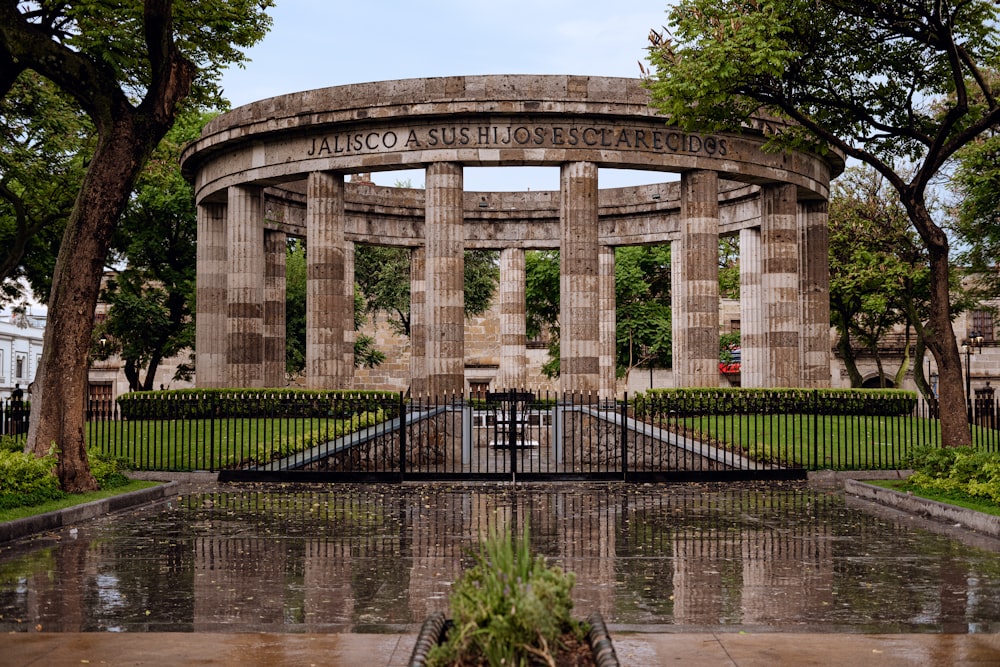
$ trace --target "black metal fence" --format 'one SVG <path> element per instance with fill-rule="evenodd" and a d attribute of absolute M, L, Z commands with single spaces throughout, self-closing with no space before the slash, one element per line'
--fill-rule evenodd
<path fill-rule="evenodd" d="M 30 413 L 30 404 L 26 403 L 22 400 L 8 400 L 4 401 L 0 401 L 0 435 L 21 436 L 26 434 L 28 429 L 28 421 Z"/>
<path fill-rule="evenodd" d="M 192 410 L 191 402 L 150 400 L 148 410 L 133 404 L 125 418 L 116 404 L 90 405 L 87 438 L 90 448 L 125 460 L 138 469 L 171 471 L 216 470 L 227 480 L 370 481 L 433 480 L 542 480 L 571 479 L 651 481 L 706 479 L 797 478 L 809 470 L 902 469 L 914 448 L 940 445 L 940 426 L 934 406 L 919 401 L 901 414 L 830 414 L 830 410 L 797 407 L 795 412 L 756 409 L 703 400 L 696 407 L 663 399 L 602 402 L 579 395 L 538 394 L 520 391 L 489 394 L 479 398 L 455 396 L 432 400 L 392 395 L 340 395 L 323 404 L 264 400 L 258 395 L 233 392 L 209 409 Z M 996 402 L 977 400 L 972 407 L 974 445 L 994 451 L 1000 450 Z M 27 412 L 5 403 L 0 409 L 5 433 L 19 435 L 27 430 Z"/>

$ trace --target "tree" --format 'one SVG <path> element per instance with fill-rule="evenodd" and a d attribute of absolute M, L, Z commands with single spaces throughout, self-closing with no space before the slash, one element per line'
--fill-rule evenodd
<path fill-rule="evenodd" d="M 193 349 L 194 339 L 193 305 L 196 275 L 196 214 L 193 189 L 180 173 L 179 156 L 185 144 L 195 139 L 213 114 L 195 110 L 182 113 L 155 151 L 137 181 L 134 193 L 130 198 L 112 244 L 114 263 L 126 266 L 106 283 L 102 298 L 110 305 L 106 320 L 95 329 L 94 337 L 104 337 L 106 344 L 99 347 L 99 355 L 119 354 L 124 362 L 124 370 L 131 391 L 155 389 L 155 376 L 161 361 Z M 181 364 L 174 375 L 175 379 L 190 377 L 190 364 Z"/>
<path fill-rule="evenodd" d="M 26 280 L 36 297 L 44 299 L 47 294 L 60 236 L 70 212 L 92 147 L 92 126 L 86 116 L 50 82 L 29 70 L 16 78 L 7 96 L 0 99 L 0 300 L 22 300 L 22 280 Z"/>
<path fill-rule="evenodd" d="M 888 331 L 899 325 L 905 325 L 904 360 L 899 370 L 904 373 L 908 366 L 911 331 L 916 328 L 911 321 L 910 313 L 926 313 L 929 291 L 926 252 L 910 225 L 909 220 L 898 199 L 878 173 L 869 168 L 851 168 L 833 186 L 829 210 L 830 246 L 830 289 L 831 321 L 838 333 L 838 346 L 853 387 L 862 387 L 863 379 L 858 369 L 853 337 L 874 355 L 880 376 L 884 378 L 879 347 Z M 922 370 L 922 359 L 918 359 L 916 366 Z"/>
<path fill-rule="evenodd" d="M 119 1 L 101 0 L 57 4 L 1 0 L 0 5 L 0 98 L 7 97 L 17 76 L 30 70 L 53 82 L 85 112 L 94 126 L 94 149 L 66 226 L 53 274 L 43 355 L 36 379 L 27 449 L 41 456 L 55 443 L 59 452 L 57 471 L 63 490 L 74 492 L 97 488 L 89 467 L 84 439 L 87 369 L 95 307 L 112 236 L 136 179 L 150 155 L 172 124 L 186 98 L 199 105 L 219 102 L 218 77 L 223 67 L 246 60 L 241 49 L 256 43 L 265 33 L 270 21 L 264 12 L 271 0 L 236 0 L 222 5 L 205 1 L 174 2 L 170 0 Z"/>
<path fill-rule="evenodd" d="M 355 253 L 355 280 L 362 299 L 363 312 L 370 315 L 381 312 L 387 315 L 390 326 L 398 333 L 410 336 L 410 283 L 411 251 L 407 248 L 358 244 Z M 498 251 L 478 250 L 466 250 L 464 257 L 464 310 L 466 317 L 480 315 L 488 310 L 495 295 L 499 279 Z"/>
<path fill-rule="evenodd" d="M 996 130 L 964 148 L 958 155 L 958 163 L 952 182 L 957 199 L 955 231 L 963 251 L 959 254 L 958 259 L 981 286 L 987 296 L 994 297 L 1000 293 L 1000 273 L 997 259 L 1000 255 L 1000 134 Z"/>
<path fill-rule="evenodd" d="M 920 333 L 939 365 L 942 438 L 946 446 L 971 443 L 959 352 L 952 325 L 948 235 L 933 219 L 927 201 L 928 187 L 957 151 L 1000 121 L 1000 110 L 988 72 L 998 64 L 997 6 L 988 0 L 883 3 L 834 0 L 682 0 L 670 13 L 670 36 L 652 32 L 649 59 L 655 71 L 648 82 L 654 102 L 670 123 L 691 131 L 738 131 L 760 115 L 772 115 L 792 122 L 769 124 L 769 146 L 825 151 L 833 148 L 877 170 L 897 193 L 928 254 L 931 295 L 929 316 Z"/>
<path fill-rule="evenodd" d="M 616 336 L 616 371 L 620 377 L 642 364 L 656 364 L 662 367 L 671 366 L 672 343 L 670 292 L 670 246 L 635 246 L 615 248 Z M 534 339 L 544 332 L 550 335 L 549 358 L 541 371 L 550 378 L 559 375 L 559 324 L 560 272 L 558 251 L 529 251 L 526 255 L 526 298 L 527 336 Z"/>
<path fill-rule="evenodd" d="M 286 261 L 286 373 L 293 375 L 301 373 L 305 368 L 306 346 L 306 309 L 307 289 L 306 244 L 303 239 L 291 238 L 288 242 Z M 354 362 L 356 367 L 376 367 L 385 361 L 385 354 L 376 348 L 374 338 L 363 334 L 356 334 L 354 346 Z M 360 290 L 356 283 L 354 293 L 354 328 L 357 332 L 366 322 L 365 303 Z"/>

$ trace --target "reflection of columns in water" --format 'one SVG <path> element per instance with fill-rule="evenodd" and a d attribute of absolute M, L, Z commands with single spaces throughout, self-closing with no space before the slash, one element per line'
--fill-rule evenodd
<path fill-rule="evenodd" d="M 711 532 L 707 531 L 700 534 L 688 535 L 679 532 L 673 545 L 674 561 L 673 583 L 674 597 L 673 612 L 675 625 L 718 625 L 727 605 L 725 599 L 728 590 L 722 585 L 723 573 L 733 560 L 727 550 L 733 549 L 733 545 L 722 537 L 710 538 Z"/>
<path fill-rule="evenodd" d="M 766 374 L 769 365 L 764 315 L 762 307 L 761 274 L 761 236 L 759 228 L 747 228 L 740 231 L 740 279 L 741 373 L 741 387 L 764 387 Z"/>
<path fill-rule="evenodd" d="M 428 389 L 431 395 L 439 397 L 452 393 L 462 393 L 464 389 L 464 252 L 463 174 L 462 166 L 456 163 L 433 163 L 426 168 L 425 255 L 426 267 L 426 358 Z"/>
<path fill-rule="evenodd" d="M 599 261 L 598 232 L 598 167 L 592 162 L 573 162 L 561 166 L 560 214 L 560 387 L 563 392 L 596 394 L 600 390 L 599 369 L 599 339 L 598 330 L 600 321 L 598 287 Z"/>
<path fill-rule="evenodd" d="M 193 631 L 216 631 L 239 624 L 243 628 L 267 627 L 278 632 L 285 623 L 285 602 L 286 543 L 269 538 L 240 538 L 207 537 L 195 539 Z"/>
<path fill-rule="evenodd" d="M 302 622 L 307 625 L 316 624 L 338 624 L 349 623 L 354 615 L 356 601 L 352 577 L 354 539 L 328 539 L 308 540 L 304 545 Z"/>
<path fill-rule="evenodd" d="M 802 314 L 802 386 L 816 388 L 829 387 L 831 382 L 830 359 L 829 266 L 829 251 L 828 206 L 826 201 L 809 201 L 800 205 L 799 216 L 800 234 L 801 298 Z"/>
<path fill-rule="evenodd" d="M 718 241 L 719 212 L 718 201 L 718 175 L 710 171 L 690 171 L 681 175 L 681 237 L 672 249 L 672 261 L 681 264 L 675 274 L 680 298 L 673 299 L 673 338 L 679 345 L 680 354 L 674 354 L 675 385 L 680 386 L 710 387 L 719 385 L 719 340 Z"/>
<path fill-rule="evenodd" d="M 823 525 L 800 527 L 805 534 L 774 530 L 746 530 L 741 533 L 743 586 L 741 607 L 743 624 L 780 624 L 789 625 L 826 616 L 833 600 L 832 541 L 830 527 Z"/>
<path fill-rule="evenodd" d="M 613 398 L 616 393 L 616 309 L 615 278 L 615 253 L 613 247 L 601 246 L 599 253 L 599 305 L 600 311 L 599 334 L 599 359 L 600 397 L 607 399 Z"/>
<path fill-rule="evenodd" d="M 197 306 L 195 351 L 196 355 L 197 386 L 201 388 L 219 388 L 228 386 L 227 349 L 227 301 L 227 241 L 226 220 L 227 212 L 225 204 L 202 204 L 197 206 L 197 273 L 196 300 Z"/>
<path fill-rule="evenodd" d="M 410 357 L 411 392 L 415 395 L 427 393 L 426 340 L 426 290 L 427 282 L 425 256 L 425 251 L 423 247 L 416 247 L 411 250 L 410 287 Z"/>
<path fill-rule="evenodd" d="M 264 233 L 261 188 L 253 186 L 236 185 L 228 189 L 227 237 L 229 274 L 227 284 L 228 320 L 227 354 L 229 387 L 262 387 L 264 382 L 264 345 Z"/>
<path fill-rule="evenodd" d="M 409 576 L 408 601 L 411 618 L 419 621 L 435 611 L 447 611 L 449 595 L 452 583 L 458 579 L 462 572 L 461 558 L 464 554 L 462 547 L 455 543 L 455 536 L 469 536 L 474 542 L 479 536 L 478 529 L 487 525 L 480 515 L 484 513 L 483 502 L 488 496 L 477 493 L 433 493 L 430 499 L 417 506 L 404 529 L 408 531 L 412 556 Z"/>
<path fill-rule="evenodd" d="M 500 251 L 500 273 L 499 296 L 500 326 L 500 361 L 495 388 L 500 390 L 525 387 L 526 371 L 526 296 L 525 251 L 520 248 L 507 248 Z"/>
<path fill-rule="evenodd" d="M 279 231 L 265 230 L 264 237 L 265 251 L 264 302 L 264 384 L 268 387 L 285 387 L 286 295 L 286 234 Z"/>
<path fill-rule="evenodd" d="M 766 379 L 768 387 L 800 387 L 800 340 L 801 330 L 799 296 L 800 283 L 799 270 L 796 186 L 792 185 L 764 185 L 762 189 L 761 213 L 762 267 L 762 287 L 767 345 L 769 349 L 769 365 Z"/>
<path fill-rule="evenodd" d="M 308 178 L 307 188 L 306 221 L 308 240 L 306 252 L 307 274 L 306 376 L 308 387 L 314 389 L 332 389 L 349 388 L 353 373 L 353 256 L 345 239 L 344 186 L 344 175 L 327 172 L 311 172 Z"/>

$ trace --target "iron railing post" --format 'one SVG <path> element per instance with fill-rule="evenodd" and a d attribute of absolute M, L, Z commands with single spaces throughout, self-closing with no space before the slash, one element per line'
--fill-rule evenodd
<path fill-rule="evenodd" d="M 620 436 L 621 450 L 621 473 L 623 481 L 627 481 L 628 477 L 628 459 L 627 455 L 628 441 L 627 431 L 628 397 L 627 392 L 625 392 L 623 401 L 621 405 L 620 420 L 620 428 L 621 432 Z"/>
<path fill-rule="evenodd" d="M 405 407 L 405 400 L 402 390 L 398 395 L 399 425 L 399 476 L 401 483 L 404 479 L 406 470 L 405 457 L 406 459 L 406 444 L 407 440 L 406 433 L 407 429 Z"/>

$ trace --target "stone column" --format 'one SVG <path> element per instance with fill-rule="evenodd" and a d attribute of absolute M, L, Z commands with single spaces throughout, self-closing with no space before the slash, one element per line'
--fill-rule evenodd
<path fill-rule="evenodd" d="M 423 247 L 416 247 L 411 250 L 410 281 L 410 361 L 411 377 L 410 390 L 413 395 L 423 395 L 427 393 L 426 338 L 426 270 L 425 251 Z"/>
<path fill-rule="evenodd" d="M 228 329 L 227 352 L 229 383 L 233 388 L 262 387 L 264 383 L 264 348 L 263 344 L 264 322 L 264 238 L 262 193 L 259 187 L 238 185 L 228 188 L 227 236 L 229 273 L 227 286 L 228 304 Z"/>
<path fill-rule="evenodd" d="M 348 299 L 346 244 L 344 233 L 345 224 L 343 175 L 329 172 L 313 172 L 308 175 L 306 209 L 307 257 L 306 383 L 310 389 L 349 389 L 353 373 L 353 363 L 344 363 L 349 353 L 353 361 L 353 297 Z"/>
<path fill-rule="evenodd" d="M 740 379 L 742 387 L 765 387 L 766 370 L 769 366 L 762 304 L 761 279 L 761 234 L 759 228 L 747 228 L 740 231 L 740 270 L 741 366 Z"/>
<path fill-rule="evenodd" d="M 718 247 L 718 175 L 711 171 L 691 171 L 681 174 L 681 238 L 671 257 L 673 263 L 680 259 L 678 274 L 681 298 L 674 301 L 673 320 L 673 340 L 679 342 L 680 355 L 675 353 L 673 366 L 677 387 L 717 387 L 719 383 L 719 334 Z"/>
<path fill-rule="evenodd" d="M 432 163 L 426 170 L 425 274 L 426 278 L 426 358 L 428 389 L 430 395 L 441 399 L 464 392 L 464 257 L 463 172 L 461 164 L 453 163 Z"/>
<path fill-rule="evenodd" d="M 286 233 L 277 231 L 265 230 L 264 237 L 265 251 L 264 301 L 264 387 L 286 387 L 285 370 L 286 342 Z"/>
<path fill-rule="evenodd" d="M 601 246 L 599 252 L 599 307 L 600 311 L 599 334 L 599 395 L 601 399 L 613 399 L 616 394 L 616 304 L 615 281 L 615 252 L 613 247 Z"/>
<path fill-rule="evenodd" d="M 767 387 L 801 387 L 801 323 L 798 291 L 800 287 L 799 267 L 796 186 L 787 184 L 763 186 L 762 190 L 761 221 L 762 261 L 762 287 L 769 356 Z"/>
<path fill-rule="evenodd" d="M 195 349 L 196 353 L 196 383 L 199 388 L 223 388 L 228 386 L 227 345 L 227 298 L 227 212 L 225 204 L 200 204 L 197 209 L 196 305 L 197 304 Z"/>
<path fill-rule="evenodd" d="M 560 217 L 560 386 L 563 393 L 589 394 L 595 400 L 600 389 L 599 361 L 600 351 L 599 331 L 600 313 L 598 285 L 599 263 L 598 228 L 598 166 L 589 162 L 577 162 L 561 165 Z"/>
<path fill-rule="evenodd" d="M 800 204 L 799 221 L 800 225 L 801 307 L 802 329 L 802 380 L 804 386 L 812 388 L 826 388 L 831 386 L 831 356 L 829 294 L 829 250 L 828 207 L 826 201 L 810 201 Z"/>
<path fill-rule="evenodd" d="M 500 251 L 500 273 L 499 296 L 500 322 L 500 360 L 495 390 L 524 389 L 526 381 L 526 284 L 525 251 L 520 248 L 507 248 Z"/>
<path fill-rule="evenodd" d="M 679 334 L 682 318 L 681 314 L 686 307 L 684 274 L 685 247 L 681 239 L 671 243 L 671 285 L 672 337 L 672 375 L 674 387 L 684 387 L 687 380 L 686 373 L 686 365 L 682 362 L 687 356 L 687 337 Z"/>

